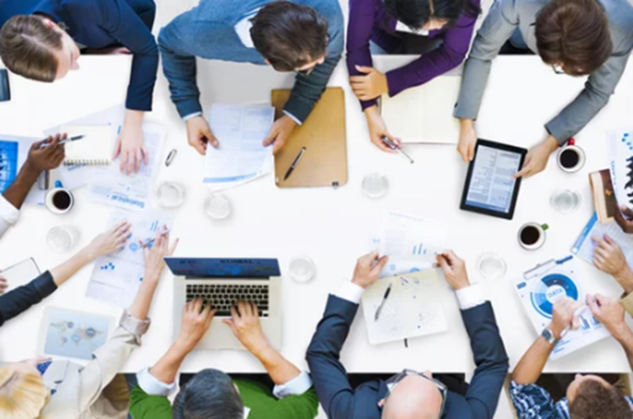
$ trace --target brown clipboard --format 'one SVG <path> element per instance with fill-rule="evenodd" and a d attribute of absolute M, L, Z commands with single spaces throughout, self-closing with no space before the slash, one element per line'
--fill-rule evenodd
<path fill-rule="evenodd" d="M 344 90 L 340 88 L 327 88 L 308 117 L 301 126 L 296 127 L 284 148 L 275 155 L 275 182 L 279 188 L 331 186 L 335 188 L 345 185 L 348 181 Z M 272 91 L 271 101 L 275 109 L 275 120 L 283 115 L 283 107 L 289 98 L 291 90 L 286 89 Z M 301 159 L 286 181 L 284 177 L 304 146 L 306 150 Z"/>

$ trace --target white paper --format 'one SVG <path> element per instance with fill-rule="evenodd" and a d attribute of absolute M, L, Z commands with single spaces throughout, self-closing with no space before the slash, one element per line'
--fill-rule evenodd
<path fill-rule="evenodd" d="M 593 261 L 595 245 L 591 238 L 594 237 L 603 237 L 605 233 L 610 237 L 620 246 L 629 266 L 633 266 L 633 236 L 624 232 L 617 223 L 613 222 L 605 224 L 598 223 L 597 215 L 595 211 L 591 218 L 572 247 L 571 252 L 576 255 L 581 259 L 593 265 Z"/>
<path fill-rule="evenodd" d="M 124 308 L 129 307 L 137 293 L 144 276 L 144 253 L 140 242 L 146 242 L 156 237 L 156 232 L 171 228 L 173 218 L 171 214 L 158 210 L 149 210 L 133 212 L 117 210 L 110 220 L 109 226 L 114 226 L 125 220 L 132 224 L 131 233 L 124 248 L 116 253 L 102 257 L 96 260 L 92 275 L 87 289 L 86 296 Z"/>
<path fill-rule="evenodd" d="M 220 143 L 219 149 L 210 146 L 207 148 L 204 165 L 203 182 L 215 190 L 223 189 L 245 183 L 272 172 L 272 147 L 265 147 L 261 144 L 267 135 L 274 120 L 274 108 L 269 106 L 250 106 L 213 104 L 208 113 L 208 119 L 212 131 Z"/>
<path fill-rule="evenodd" d="M 630 130 L 619 130 L 608 133 L 608 145 L 609 165 L 612 182 L 616 197 L 619 206 L 626 206 L 633 209 L 633 132 Z"/>
<path fill-rule="evenodd" d="M 383 214 L 382 223 L 382 235 L 380 241 L 380 253 L 395 259 L 417 260 L 434 263 L 437 255 L 446 249 L 446 244 L 449 232 L 449 225 L 443 222 L 392 212 Z"/>
<path fill-rule="evenodd" d="M 144 124 L 143 129 L 145 136 L 145 146 L 148 152 L 148 165 L 142 163 L 139 172 L 128 175 L 120 171 L 120 157 L 107 166 L 94 166 L 94 176 L 90 184 L 90 192 L 93 200 L 124 209 L 135 210 L 141 210 L 148 207 L 151 196 L 154 180 L 158 171 L 160 161 L 159 157 L 165 138 L 165 129 L 159 125 L 153 124 Z"/>
<path fill-rule="evenodd" d="M 448 331 L 448 327 L 442 302 L 441 293 L 437 271 L 432 269 L 412 274 L 403 275 L 380 280 L 366 290 L 362 298 L 363 311 L 370 343 L 373 345 Z M 390 294 L 383 306 L 379 318 L 375 321 L 375 314 L 384 298 L 385 292 L 390 283 L 393 284 Z"/>
<path fill-rule="evenodd" d="M 412 258 L 404 256 L 399 257 L 397 256 L 391 256 L 388 262 L 380 273 L 380 278 L 386 278 L 410 273 L 414 273 L 429 269 L 433 269 L 437 267 L 435 262 L 424 261 L 417 258 Z M 375 235 L 370 238 L 370 245 L 369 252 L 380 251 L 380 246 L 381 240 L 379 236 Z"/>

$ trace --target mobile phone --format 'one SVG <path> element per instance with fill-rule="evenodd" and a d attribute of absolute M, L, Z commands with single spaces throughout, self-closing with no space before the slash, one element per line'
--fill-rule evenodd
<path fill-rule="evenodd" d="M 3 101 L 8 101 L 11 99 L 9 82 L 8 71 L 5 69 L 0 69 L 0 102 Z"/>

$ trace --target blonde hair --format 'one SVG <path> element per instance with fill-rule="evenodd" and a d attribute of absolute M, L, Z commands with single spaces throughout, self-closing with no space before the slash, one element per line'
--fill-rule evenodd
<path fill-rule="evenodd" d="M 4 367 L 0 369 L 0 416 L 4 419 L 39 419 L 41 411 L 48 401 L 49 394 L 42 380 L 41 376 L 31 373 L 24 373 L 14 370 L 9 367 Z"/>

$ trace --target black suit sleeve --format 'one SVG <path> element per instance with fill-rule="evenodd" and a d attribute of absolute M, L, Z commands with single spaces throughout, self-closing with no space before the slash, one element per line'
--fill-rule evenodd
<path fill-rule="evenodd" d="M 346 370 L 339 359 L 340 352 L 349 332 L 350 327 L 358 309 L 358 305 L 332 295 L 330 295 L 327 304 L 324 316 L 319 324 L 308 349 L 306 358 L 309 365 L 314 385 L 322 405 L 329 419 L 348 419 L 352 416 L 354 401 L 354 391 L 349 382 Z"/>
<path fill-rule="evenodd" d="M 26 285 L 14 289 L 0 297 L 0 326 L 9 320 L 25 311 L 33 305 L 37 304 L 50 295 L 57 289 L 57 285 L 54 283 L 53 278 L 49 271 L 47 271 Z"/>
<path fill-rule="evenodd" d="M 475 373 L 465 397 L 472 412 L 472 417 L 478 419 L 492 419 L 494 415 L 507 373 L 509 368 L 507 355 L 498 328 L 491 302 L 486 303 L 467 310 L 462 310 L 462 317 L 471 342 L 471 348 L 474 355 L 476 366 Z"/>

